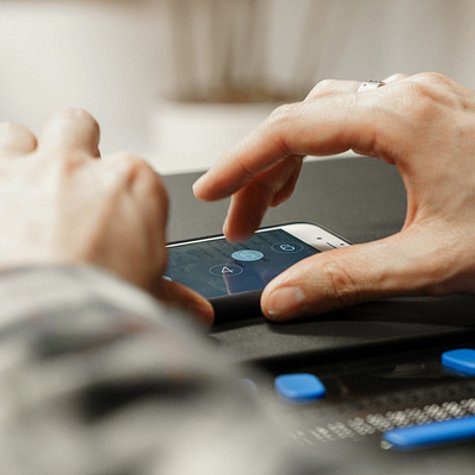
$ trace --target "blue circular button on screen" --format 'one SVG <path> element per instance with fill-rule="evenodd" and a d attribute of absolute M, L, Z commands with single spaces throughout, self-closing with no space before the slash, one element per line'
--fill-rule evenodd
<path fill-rule="evenodd" d="M 241 249 L 243 250 L 239 250 L 232 253 L 231 257 L 236 260 L 241 261 L 249 262 L 261 260 L 264 256 L 265 255 L 261 252 L 256 250 L 246 249 Z"/>

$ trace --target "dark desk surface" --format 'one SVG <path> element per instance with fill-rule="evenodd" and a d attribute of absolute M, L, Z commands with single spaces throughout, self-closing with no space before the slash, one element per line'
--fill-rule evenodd
<path fill-rule="evenodd" d="M 475 297 L 452 297 L 441 299 L 396 299 L 389 301 L 370 303 L 308 321 L 282 325 L 269 324 L 262 317 L 252 318 L 243 322 L 216 328 L 212 333 L 214 338 L 242 359 L 280 365 L 312 357 L 323 359 L 335 354 L 344 355 L 355 351 L 372 352 L 396 345 L 415 345 L 425 340 L 463 338 L 475 318 Z M 308 221 L 320 223 L 356 243 L 373 240 L 396 232 L 402 225 L 405 212 L 405 192 L 396 168 L 370 158 L 349 158 L 306 163 L 297 188 L 290 202 L 268 212 L 263 225 L 269 225 L 292 221 Z M 228 202 L 204 203 L 196 201 L 191 192 L 191 185 L 199 174 L 195 173 L 165 177 L 171 198 L 171 221 L 169 231 L 169 241 L 220 233 Z"/>

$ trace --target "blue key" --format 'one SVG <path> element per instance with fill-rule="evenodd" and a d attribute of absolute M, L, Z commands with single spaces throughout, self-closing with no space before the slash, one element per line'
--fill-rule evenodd
<path fill-rule="evenodd" d="M 277 393 L 284 399 L 291 402 L 307 402 L 320 399 L 325 396 L 326 391 L 324 386 L 318 377 L 312 374 L 306 373 L 297 373 L 293 374 L 289 374 L 281 375 L 276 378 L 274 383 Z"/>
<path fill-rule="evenodd" d="M 458 349 L 454 350 L 447 351 L 442 354 L 441 362 L 443 366 L 447 368 L 469 376 L 475 376 L 475 350 L 471 349 Z"/>
<path fill-rule="evenodd" d="M 425 447 L 468 440 L 475 437 L 475 415 L 463 418 L 440 422 L 436 422 L 422 425 L 392 430 L 385 433 L 383 439 L 393 447 L 405 450 Z"/>

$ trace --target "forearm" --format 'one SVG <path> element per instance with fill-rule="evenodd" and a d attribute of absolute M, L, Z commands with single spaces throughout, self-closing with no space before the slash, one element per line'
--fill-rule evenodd
<path fill-rule="evenodd" d="M 289 466 L 288 452 L 266 414 L 264 404 L 241 387 L 239 369 L 227 364 L 222 354 L 217 355 L 187 323 L 187 318 L 159 304 L 146 294 L 110 275 L 91 267 L 26 268 L 0 273 L 0 293 L 3 319 L 0 323 L 2 364 L 0 375 L 0 392 L 2 412 L 0 431 L 4 453 L 1 461 L 4 473 L 13 473 L 21 468 L 24 473 L 50 473 L 90 474 L 108 470 L 112 473 L 183 473 L 241 473 L 298 473 L 298 468 Z"/>

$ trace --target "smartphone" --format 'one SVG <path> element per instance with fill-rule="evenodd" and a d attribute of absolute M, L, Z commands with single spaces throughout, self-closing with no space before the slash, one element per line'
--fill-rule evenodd
<path fill-rule="evenodd" d="M 320 252 L 349 246 L 351 242 L 318 225 L 309 223 L 291 223 L 259 229 L 248 241 L 240 243 L 230 243 L 222 236 L 205 237 L 168 244 L 169 263 L 164 277 L 190 287 L 208 299 L 214 307 L 216 323 L 261 315 L 259 300 L 263 289 L 273 278 L 297 262 Z"/>

